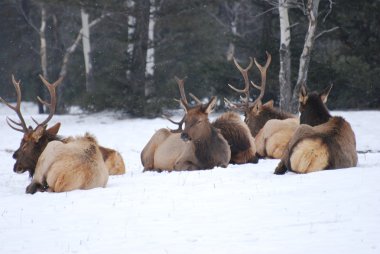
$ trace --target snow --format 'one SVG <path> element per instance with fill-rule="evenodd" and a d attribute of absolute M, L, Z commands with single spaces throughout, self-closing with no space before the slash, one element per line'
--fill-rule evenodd
<path fill-rule="evenodd" d="M 38 193 L 34 195 L 25 194 L 25 189 L 30 181 L 27 174 L 18 175 L 12 171 L 13 165 L 12 153 L 19 145 L 22 134 L 9 128 L 4 120 L 7 115 L 15 118 L 9 109 L 0 105 L 0 125 L 2 136 L 0 143 L 0 158 L 2 162 L 0 172 L 0 253 L 207 253 L 317 253 L 380 253 L 380 143 L 378 137 L 380 130 L 380 111 L 331 112 L 335 115 L 342 115 L 350 122 L 356 134 L 359 163 L 358 167 L 338 170 L 325 171 L 303 175 L 289 173 L 279 176 L 272 174 L 279 160 L 261 160 L 258 164 L 236 165 L 204 171 L 163 173 L 142 172 L 140 152 L 155 130 L 172 125 L 164 119 L 122 119 L 116 113 L 106 112 L 89 115 L 82 114 L 78 111 L 73 115 L 54 116 L 50 124 L 62 122 L 60 135 L 79 135 L 89 132 L 95 135 L 102 145 L 112 147 L 120 151 L 124 158 L 128 173 L 122 176 L 111 176 L 106 188 L 99 188 L 85 191 L 81 190 L 64 193 Z M 35 106 L 24 102 L 23 111 L 27 122 L 32 123 L 30 116 L 42 121 L 46 116 L 35 115 Z"/>

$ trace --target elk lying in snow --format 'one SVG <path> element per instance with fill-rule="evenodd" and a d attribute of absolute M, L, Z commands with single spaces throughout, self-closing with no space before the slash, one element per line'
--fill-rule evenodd
<path fill-rule="evenodd" d="M 319 94 L 315 92 L 308 94 L 305 87 L 302 86 L 300 92 L 300 124 L 290 141 L 285 151 L 279 164 L 275 170 L 274 174 L 283 174 L 288 170 L 300 173 L 307 173 L 327 169 L 336 169 L 340 168 L 353 167 L 357 165 L 357 159 L 355 135 L 349 123 L 341 117 L 332 117 L 324 103 L 326 101 L 332 86 L 330 86 Z"/>
<path fill-rule="evenodd" d="M 77 189 L 90 189 L 98 187 L 105 187 L 107 183 L 109 174 L 95 138 L 87 134 L 85 136 L 74 138 L 68 138 L 65 142 L 57 141 L 50 141 L 39 157 L 31 184 L 26 188 L 26 192 L 32 194 L 38 191 L 65 192 Z"/>
<path fill-rule="evenodd" d="M 216 97 L 212 98 L 209 103 L 203 104 L 194 96 L 190 94 L 198 103 L 194 106 L 189 106 L 184 91 L 184 81 L 177 79 L 178 84 L 181 96 L 181 104 L 185 110 L 185 115 L 182 120 L 178 123 L 179 127 L 176 131 L 171 131 L 167 129 L 159 129 L 152 137 L 141 153 L 141 160 L 144 167 L 144 171 L 151 170 L 166 170 L 170 171 L 175 170 L 186 170 L 209 169 L 217 166 L 226 167 L 229 162 L 240 164 L 250 162 L 254 163 L 258 161 L 255 155 L 256 151 L 254 144 L 254 140 L 251 136 L 248 128 L 236 113 L 229 112 L 222 115 L 212 123 L 209 122 L 208 115 L 213 109 L 216 103 Z M 185 123 L 185 128 L 182 132 L 182 124 Z"/>
<path fill-rule="evenodd" d="M 206 104 L 198 105 L 192 108 L 183 100 L 181 102 L 186 112 L 184 119 L 185 127 L 182 133 L 173 133 L 167 129 L 161 129 L 156 132 L 144 148 L 141 154 L 142 163 L 144 167 L 144 171 L 151 170 L 165 170 L 172 171 L 210 169 L 216 166 L 227 167 L 231 156 L 231 152 L 228 144 L 221 134 L 218 129 L 214 128 L 208 120 L 208 115 L 213 109 L 217 99 L 214 97 Z"/>
<path fill-rule="evenodd" d="M 290 118 L 281 120 L 277 119 L 272 119 L 267 121 L 264 126 L 259 132 L 256 137 L 255 141 L 258 157 L 266 157 L 278 159 L 282 158 L 283 153 L 287 147 L 289 142 L 300 123 L 300 119 L 296 118 Z M 323 102 L 323 103 L 327 103 L 327 97 Z"/>
<path fill-rule="evenodd" d="M 241 90 L 229 85 L 233 90 L 244 95 L 241 97 L 242 103 L 234 103 L 226 99 L 225 100 L 226 104 L 231 108 L 244 112 L 245 117 L 245 121 L 249 128 L 253 137 L 255 137 L 269 119 L 280 119 L 295 118 L 295 116 L 289 113 L 281 111 L 281 110 L 273 106 L 273 100 L 269 101 L 262 105 L 262 98 L 263 98 L 266 86 L 266 73 L 269 66 L 271 62 L 271 55 L 266 51 L 267 57 L 266 65 L 262 66 L 254 59 L 255 64 L 259 70 L 261 75 L 261 85 L 259 86 L 249 81 L 248 74 L 249 69 L 253 66 L 253 61 L 250 57 L 250 63 L 247 68 L 243 69 L 237 62 L 235 58 L 234 61 L 235 65 L 241 73 L 243 77 L 245 85 L 244 89 Z M 250 85 L 260 90 L 259 96 L 252 102 L 249 101 L 250 97 Z"/>
<path fill-rule="evenodd" d="M 47 103 L 38 97 L 39 101 L 49 107 L 50 111 L 49 115 L 41 124 L 33 119 L 38 126 L 34 129 L 31 126 L 27 127 L 20 110 L 21 98 L 20 82 L 16 82 L 12 75 L 12 81 L 17 93 L 17 105 L 13 106 L 0 98 L 0 100 L 17 113 L 20 123 L 7 118 L 8 125 L 13 129 L 24 133 L 20 146 L 12 156 L 16 161 L 14 167 L 15 173 L 21 173 L 28 171 L 33 180 L 32 184 L 28 187 L 27 191 L 33 193 L 38 190 L 63 191 L 71 190 L 73 187 L 86 189 L 96 187 L 104 187 L 108 179 L 108 170 L 106 167 L 101 150 L 105 150 L 104 155 L 108 153 L 106 148 L 100 148 L 94 138 L 88 135 L 81 138 L 62 138 L 57 135 L 60 127 L 60 123 L 55 124 L 54 126 L 47 129 L 47 124 L 53 116 L 55 111 L 56 97 L 56 88 L 62 80 L 57 80 L 54 84 L 50 84 L 41 76 L 42 81 L 48 89 L 51 97 L 51 103 Z M 67 182 L 72 180 L 68 174 L 78 174 L 77 170 L 81 171 L 74 183 Z M 119 167 L 124 166 L 117 163 L 118 168 L 108 169 L 115 171 L 121 171 Z M 44 163 L 40 162 L 40 158 L 43 154 L 46 159 Z M 71 150 L 76 150 L 75 156 L 71 156 L 72 154 Z M 50 179 L 54 179 L 61 182 L 55 183 Z M 85 178 L 79 176 L 85 174 Z M 48 169 L 43 167 L 48 165 Z M 58 149 L 60 153 L 55 152 Z M 116 158 L 117 154 L 115 150 Z"/>

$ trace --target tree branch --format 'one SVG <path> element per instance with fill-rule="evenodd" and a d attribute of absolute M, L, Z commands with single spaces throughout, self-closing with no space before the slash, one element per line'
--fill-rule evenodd
<path fill-rule="evenodd" d="M 319 38 L 321 36 L 326 33 L 329 33 L 334 31 L 340 28 L 340 27 L 337 26 L 330 29 L 326 30 L 325 30 L 321 32 L 315 36 L 315 40 Z"/>

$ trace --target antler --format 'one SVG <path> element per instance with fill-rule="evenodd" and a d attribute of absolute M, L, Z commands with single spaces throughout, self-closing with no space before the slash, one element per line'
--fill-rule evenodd
<path fill-rule="evenodd" d="M 17 102 L 16 106 L 13 106 L 11 105 L 2 98 L 0 96 L 0 101 L 7 105 L 10 108 L 16 112 L 20 120 L 20 122 L 19 123 L 7 117 L 7 122 L 10 127 L 15 130 L 18 131 L 25 133 L 29 130 L 28 129 L 24 120 L 20 109 L 21 101 L 21 94 L 20 83 L 21 81 L 16 82 L 16 81 L 13 74 L 12 77 L 12 82 L 15 88 L 17 96 Z M 22 129 L 16 127 L 10 124 L 12 123 L 18 126 L 22 127 Z"/>
<path fill-rule="evenodd" d="M 174 133 L 178 133 L 182 132 L 183 128 L 182 130 L 182 126 L 184 122 L 185 116 L 178 122 L 175 121 L 169 118 L 169 116 L 165 114 L 163 114 L 162 117 L 168 120 L 172 123 L 179 126 L 178 127 L 178 128 L 174 130 L 170 129 L 171 132 Z"/>
<path fill-rule="evenodd" d="M 259 64 L 256 60 L 256 58 L 254 59 L 255 63 L 255 64 L 258 68 L 261 74 L 261 86 L 259 86 L 255 84 L 251 81 L 252 86 L 260 90 L 260 93 L 253 103 L 253 105 L 254 105 L 263 98 L 266 86 L 266 75 L 267 69 L 269 66 L 271 62 L 271 54 L 269 54 L 266 50 L 267 59 L 266 64 L 263 66 Z"/>
<path fill-rule="evenodd" d="M 181 103 L 181 99 L 187 106 L 188 104 L 184 88 L 184 79 L 180 79 L 176 76 L 174 77 L 178 85 L 179 90 L 181 98 L 180 100 L 176 99 L 175 100 Z M 173 133 L 178 133 L 183 131 L 182 126 L 184 122 L 185 116 L 178 122 L 175 121 L 169 118 L 170 117 L 164 114 L 162 117 L 168 120 L 172 123 L 179 126 L 178 127 L 178 128 L 174 130 L 169 130 Z"/>
<path fill-rule="evenodd" d="M 249 70 L 253 65 L 253 60 L 251 56 L 250 58 L 250 62 L 248 66 L 244 69 L 238 64 L 236 59 L 234 58 L 233 58 L 235 65 L 241 73 L 243 77 L 245 85 L 244 89 L 238 89 L 235 87 L 229 84 L 228 85 L 230 88 L 239 93 L 241 93 L 246 97 L 240 96 L 240 98 L 243 103 L 234 103 L 225 98 L 224 100 L 225 102 L 229 107 L 244 111 L 244 110 L 248 109 L 249 105 L 249 92 L 250 84 L 248 76 L 248 72 Z"/>
<path fill-rule="evenodd" d="M 40 103 L 44 104 L 45 106 L 49 108 L 49 114 L 48 116 L 43 122 L 39 123 L 35 120 L 33 118 L 33 120 L 37 125 L 42 126 L 46 125 L 51 119 L 53 116 L 55 112 L 56 108 L 56 87 L 62 82 L 63 78 L 64 77 L 61 77 L 56 81 L 52 84 L 51 84 L 41 75 L 39 75 L 42 81 L 49 91 L 50 96 L 51 98 L 51 102 L 49 103 L 43 100 L 39 97 L 37 97 Z"/>

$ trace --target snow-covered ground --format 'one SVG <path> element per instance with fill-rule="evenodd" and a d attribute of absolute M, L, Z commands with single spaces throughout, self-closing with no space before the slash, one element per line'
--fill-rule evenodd
<path fill-rule="evenodd" d="M 50 125 L 61 121 L 60 135 L 80 135 L 87 131 L 95 135 L 102 145 L 116 148 L 123 155 L 128 172 L 122 176 L 111 176 L 107 187 L 84 191 L 80 190 L 66 193 L 38 193 L 34 195 L 25 195 L 25 188 L 30 181 L 27 174 L 18 175 L 12 171 L 13 165 L 12 152 L 18 148 L 22 134 L 9 128 L 4 120 L 6 115 L 12 116 L 13 112 L 1 104 L 0 109 L 1 140 L 0 145 L 0 253 L 199 253 L 289 253 L 293 254 L 380 253 L 380 111 L 333 112 L 334 115 L 342 115 L 350 122 L 356 134 L 359 165 L 355 168 L 298 175 L 291 173 L 280 176 L 272 174 L 279 160 L 262 160 L 257 164 L 237 165 L 205 171 L 162 173 L 141 173 L 140 152 L 155 130 L 167 126 L 172 127 L 168 121 L 161 119 L 121 119 L 112 113 L 54 116 Z M 30 115 L 38 119 L 45 117 L 33 114 L 36 108 L 26 103 L 24 107 L 25 120 L 31 123 Z"/>

